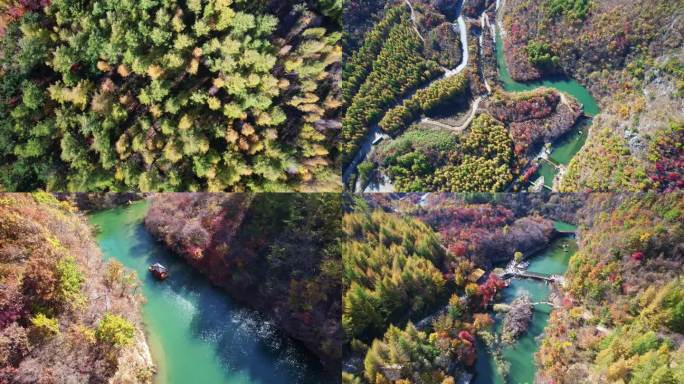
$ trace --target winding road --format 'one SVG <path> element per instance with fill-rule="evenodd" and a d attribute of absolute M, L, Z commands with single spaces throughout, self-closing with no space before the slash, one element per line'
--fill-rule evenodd
<path fill-rule="evenodd" d="M 458 26 L 458 31 L 460 35 L 461 44 L 462 48 L 462 61 L 455 69 L 446 71 L 443 77 L 447 78 L 457 74 L 463 71 L 467 66 L 469 57 L 467 37 L 467 30 L 464 18 L 461 12 L 460 5 L 459 8 L 459 16 L 456 23 L 453 26 L 454 31 L 456 31 Z"/>
<path fill-rule="evenodd" d="M 357 170 L 358 165 L 362 162 L 373 149 L 373 144 L 378 138 L 389 139 L 390 136 L 381 131 L 377 123 L 370 128 L 369 132 L 362 142 L 354 158 L 343 172 L 343 183 L 346 185 L 350 178 Z M 445 78 L 453 76 L 461 72 L 467 67 L 469 57 L 468 53 L 467 32 L 467 28 L 462 13 L 462 8 L 463 0 L 459 0 L 457 7 L 458 20 L 453 24 L 454 30 L 458 29 L 460 36 L 462 51 L 462 60 L 460 64 L 452 70 L 447 70 L 441 78 Z M 415 15 L 414 10 L 409 0 L 404 0 L 411 10 L 411 19 L 414 24 L 414 28 L 419 37 L 424 40 L 415 24 Z M 412 96 L 416 92 L 412 92 L 401 99 L 400 103 Z M 391 185 L 384 183 L 382 189 L 391 191 Z M 380 192 L 370 188 L 367 192 Z M 431 82 L 423 87 L 427 87 L 433 82 Z M 358 186 L 358 182 L 355 188 L 355 193 Z"/>

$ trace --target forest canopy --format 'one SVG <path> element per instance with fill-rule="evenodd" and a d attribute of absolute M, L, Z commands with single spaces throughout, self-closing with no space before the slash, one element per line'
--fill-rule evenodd
<path fill-rule="evenodd" d="M 339 182 L 335 175 L 333 141 L 339 128 L 336 118 L 339 101 L 341 1 L 328 0 L 295 2 L 254 2 L 225 0 L 157 1 L 106 0 L 83 3 L 67 0 L 58 0 L 30 7 L 11 1 L 9 6 L 0 6 L 0 14 L 20 15 L 3 28 L 0 48 L 0 187 L 9 190 L 33 190 L 37 189 L 78 191 L 127 190 L 157 191 L 188 190 L 254 190 L 335 189 Z"/>

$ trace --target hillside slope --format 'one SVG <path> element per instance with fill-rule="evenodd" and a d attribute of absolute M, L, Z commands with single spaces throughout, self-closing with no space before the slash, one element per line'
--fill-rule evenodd
<path fill-rule="evenodd" d="M 591 196 L 588 203 L 581 211 L 580 248 L 570 261 L 565 290 L 564 308 L 553 312 L 537 357 L 541 370 L 538 377 L 541 383 L 570 384 L 595 383 L 663 384 L 684 382 L 684 229 L 682 218 L 684 210 L 684 196 L 680 194 L 660 195 L 599 195 Z"/>
<path fill-rule="evenodd" d="M 621 0 L 508 0 L 502 3 L 506 61 L 512 77 L 520 81 L 536 79 L 549 75 L 564 74 L 576 79 L 586 87 L 599 102 L 602 112 L 595 118 L 585 146 L 573 159 L 560 186 L 561 191 L 624 191 L 655 190 L 666 191 L 684 188 L 684 150 L 680 144 L 684 135 L 684 0 L 654 0 L 639 1 Z"/>
<path fill-rule="evenodd" d="M 121 269 L 115 264 L 105 264 L 91 234 L 91 229 L 71 204 L 60 202 L 47 193 L 31 194 L 0 194 L 0 383 L 65 383 L 69 382 L 110 383 L 151 383 L 153 372 L 151 357 L 142 329 L 140 313 L 140 298 L 136 293 L 137 277 Z"/>

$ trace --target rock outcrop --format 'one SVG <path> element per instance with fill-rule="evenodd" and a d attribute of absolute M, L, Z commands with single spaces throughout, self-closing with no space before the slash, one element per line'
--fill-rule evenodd
<path fill-rule="evenodd" d="M 533 315 L 533 306 L 528 295 L 523 295 L 516 298 L 510 305 L 504 319 L 503 324 L 502 341 L 505 343 L 512 343 L 521 335 L 527 331 Z"/>

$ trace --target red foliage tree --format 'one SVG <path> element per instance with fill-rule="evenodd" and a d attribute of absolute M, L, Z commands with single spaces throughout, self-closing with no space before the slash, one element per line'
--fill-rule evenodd
<path fill-rule="evenodd" d="M 496 293 L 506 286 L 505 282 L 497 276 L 493 274 L 490 274 L 486 282 L 479 286 L 479 293 L 482 299 L 482 304 L 483 306 L 491 303 L 496 295 Z"/>

